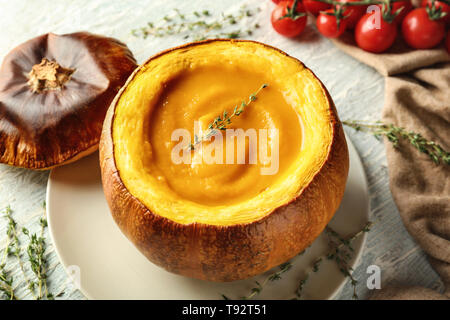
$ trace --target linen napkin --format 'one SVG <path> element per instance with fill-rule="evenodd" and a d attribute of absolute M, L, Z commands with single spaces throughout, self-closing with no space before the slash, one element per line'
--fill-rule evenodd
<path fill-rule="evenodd" d="M 374 54 L 363 51 L 356 46 L 352 34 L 346 34 L 334 42 L 336 46 L 353 57 L 374 68 L 385 77 L 385 102 L 382 113 L 382 120 L 421 134 L 426 138 L 437 142 L 446 150 L 450 150 L 450 57 L 443 47 L 427 50 L 411 50 L 400 38 L 386 53 Z M 373 295 L 371 299 L 450 299 L 450 166 L 445 164 L 435 165 L 426 154 L 421 153 L 407 142 L 401 142 L 398 148 L 394 148 L 391 143 L 385 142 L 391 192 L 407 230 L 415 240 L 428 255 L 431 264 L 441 277 L 445 287 L 445 293 L 441 294 L 427 288 L 409 287 L 397 287 L 385 288 Z"/>

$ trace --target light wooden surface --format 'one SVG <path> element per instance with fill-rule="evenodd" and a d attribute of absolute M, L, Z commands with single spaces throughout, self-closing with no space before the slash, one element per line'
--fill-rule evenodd
<path fill-rule="evenodd" d="M 262 26 L 247 38 L 264 42 L 275 46 L 300 59 L 324 82 L 336 104 L 341 119 L 362 119 L 379 120 L 384 98 L 384 79 L 372 69 L 341 52 L 329 41 L 318 34 L 311 21 L 301 38 L 293 40 L 282 38 L 270 28 L 270 14 L 273 4 L 268 0 L 258 0 L 238 1 L 234 0 L 214 1 L 199 0 L 185 1 L 167 0 L 161 1 L 139 0 L 62 0 L 56 1 L 32 0 L 0 0 L 0 60 L 17 45 L 30 38 L 47 32 L 64 33 L 84 30 L 115 37 L 127 43 L 140 63 L 157 51 L 187 42 L 181 36 L 156 39 L 149 38 L 145 40 L 133 37 L 130 30 L 144 25 L 149 21 L 156 21 L 176 8 L 185 13 L 207 9 L 214 13 L 224 11 L 230 13 L 237 12 L 243 3 L 251 9 L 260 6 L 261 12 L 243 22 L 243 29 L 257 22 Z M 359 281 L 358 292 L 360 298 L 366 298 L 370 293 L 366 286 L 366 270 L 369 265 L 377 264 L 382 270 L 382 287 L 394 284 L 417 285 L 442 290 L 442 283 L 427 261 L 424 254 L 404 228 L 389 190 L 384 146 L 374 137 L 345 128 L 347 133 L 356 146 L 366 170 L 370 193 L 371 219 L 375 224 L 369 235 L 363 257 L 354 274 Z M 39 218 L 43 213 L 42 206 L 45 196 L 48 172 L 37 172 L 0 165 L 0 209 L 10 205 L 17 222 L 33 231 L 39 230 Z M 61 294 L 61 299 L 84 299 L 83 295 L 71 286 L 49 239 L 47 253 L 50 269 L 49 284 L 52 292 Z M 6 220 L 0 218 L 0 247 L 5 246 Z M 347 283 L 337 299 L 351 299 L 352 287 Z M 15 262 L 7 265 L 17 279 L 21 278 L 19 268 Z M 19 296 L 29 298 L 24 287 L 19 287 Z"/>

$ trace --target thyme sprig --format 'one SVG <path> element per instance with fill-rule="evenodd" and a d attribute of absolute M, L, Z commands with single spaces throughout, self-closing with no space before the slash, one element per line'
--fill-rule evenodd
<path fill-rule="evenodd" d="M 47 221 L 45 217 L 45 201 L 44 204 L 44 216 L 40 218 L 40 225 L 41 227 L 40 234 L 31 234 L 27 228 L 23 227 L 20 231 L 28 238 L 28 243 L 26 249 L 26 255 L 27 259 L 24 263 L 22 249 L 20 245 L 18 225 L 12 216 L 12 211 L 9 205 L 5 210 L 4 215 L 8 223 L 6 235 L 7 235 L 7 240 L 0 266 L 0 291 L 5 295 L 7 299 L 19 299 L 15 293 L 15 289 L 13 285 L 14 279 L 8 276 L 5 269 L 7 258 L 11 256 L 15 257 L 18 263 L 28 290 L 34 299 L 40 300 L 45 298 L 49 299 L 53 299 L 53 295 L 49 292 L 47 282 L 47 262 L 45 257 L 46 243 L 44 236 L 44 232 L 47 225 Z M 27 261 L 29 263 L 29 267 L 33 273 L 35 279 L 31 280 L 26 274 L 25 265 Z"/>
<path fill-rule="evenodd" d="M 398 148 L 401 140 L 404 140 L 408 142 L 416 149 L 422 153 L 426 154 L 434 163 L 438 164 L 443 163 L 450 166 L 450 153 L 442 148 L 438 143 L 425 139 L 420 133 L 409 131 L 402 127 L 395 126 L 394 124 L 385 124 L 379 121 L 374 123 L 357 120 L 349 120 L 347 121 L 342 121 L 343 124 L 359 131 L 372 133 L 375 137 L 379 139 L 384 136 L 392 143 L 395 148 Z"/>
<path fill-rule="evenodd" d="M 310 277 L 311 273 L 315 273 L 319 271 L 321 264 L 322 263 L 324 259 L 323 257 L 319 257 L 319 258 L 315 260 L 311 268 L 306 271 L 306 274 L 304 278 L 300 280 L 297 287 L 295 291 L 295 295 L 296 295 L 295 299 L 300 299 L 302 296 L 304 287 L 308 281 Z"/>
<path fill-rule="evenodd" d="M 353 271 L 349 264 L 349 262 L 353 255 L 354 250 L 351 246 L 352 241 L 354 240 L 364 233 L 369 232 L 372 225 L 369 221 L 360 231 L 347 238 L 343 238 L 334 230 L 327 226 L 325 232 L 335 238 L 335 239 L 328 237 L 328 245 L 330 250 L 324 255 L 317 258 L 311 267 L 307 270 L 304 278 L 300 280 L 295 291 L 295 299 L 301 299 L 304 287 L 309 279 L 311 274 L 318 272 L 323 261 L 327 259 L 330 260 L 334 260 L 342 273 L 349 278 L 354 289 L 353 297 L 357 299 L 356 288 L 357 281 L 354 278 L 351 273 Z M 261 282 L 255 281 L 255 286 L 250 289 L 250 293 L 246 296 L 240 298 L 248 301 L 261 293 L 267 284 L 281 279 L 283 274 L 291 270 L 294 265 L 293 261 L 288 261 L 288 262 L 281 264 L 276 271 L 271 273 Z M 222 293 L 222 296 L 226 301 L 231 299 Z M 302 251 L 298 256 L 303 255 L 305 251 Z"/>
<path fill-rule="evenodd" d="M 261 282 L 255 281 L 256 286 L 252 288 L 251 289 L 249 295 L 242 297 L 240 298 L 244 300 L 249 300 L 251 299 L 262 292 L 263 288 L 270 282 L 274 282 L 281 279 L 283 274 L 291 269 L 293 265 L 290 261 L 284 263 L 279 266 L 277 271 L 272 273 L 265 278 L 263 282 Z"/>
<path fill-rule="evenodd" d="M 206 10 L 193 12 L 188 14 L 183 14 L 176 8 L 173 14 L 167 15 L 157 22 L 148 22 L 146 26 L 131 31 L 132 35 L 145 39 L 149 37 L 155 37 L 159 38 L 168 36 L 184 34 L 184 39 L 190 39 L 197 41 L 212 38 L 228 38 L 232 39 L 244 37 L 246 35 L 252 35 L 253 31 L 259 28 L 259 24 L 255 23 L 244 31 L 236 27 L 244 18 L 254 16 L 256 12 L 260 10 L 259 8 L 252 10 L 244 6 L 240 8 L 237 14 L 226 14 L 222 12 L 218 17 L 213 17 L 210 11 Z M 230 31 L 225 31 L 231 28 L 235 28 Z"/>
<path fill-rule="evenodd" d="M 32 295 L 35 300 L 37 297 L 32 289 L 33 283 L 28 277 L 26 273 L 24 263 L 21 256 L 22 254 L 22 249 L 20 246 L 17 228 L 17 222 L 13 219 L 12 214 L 12 210 L 9 205 L 5 210 L 5 216 L 8 222 L 7 235 L 7 247 L 6 251 L 8 252 L 8 256 L 14 256 L 18 262 L 21 272 L 26 284 L 28 289 Z M 6 260 L 4 263 L 6 264 Z"/>
<path fill-rule="evenodd" d="M 194 142 L 189 144 L 188 149 L 193 150 L 200 144 L 205 141 L 207 141 L 221 130 L 226 130 L 231 121 L 235 117 L 240 116 L 242 112 L 244 112 L 245 108 L 249 106 L 253 102 L 257 100 L 257 96 L 261 90 L 268 87 L 268 84 L 263 84 L 258 90 L 250 95 L 247 102 L 243 99 L 240 105 L 235 105 L 232 113 L 230 113 L 225 109 L 222 114 L 218 116 L 209 124 L 205 134 L 200 137 L 197 135 L 194 136 Z"/>
<path fill-rule="evenodd" d="M 11 216 L 12 210 L 8 205 L 4 212 L 4 217 L 7 219 L 8 223 L 6 234 L 7 236 L 6 245 L 3 251 L 2 259 L 0 263 L 0 291 L 5 295 L 8 300 L 16 300 L 17 298 L 14 291 L 13 282 L 14 281 L 13 277 L 8 275 L 7 271 L 5 270 L 7 257 L 16 252 L 14 248 L 18 241 L 17 237 L 15 233 L 16 224 Z"/>
<path fill-rule="evenodd" d="M 342 274 L 343 274 L 350 279 L 350 283 L 353 288 L 353 294 L 352 298 L 356 300 L 358 297 L 356 289 L 358 282 L 353 276 L 352 273 L 353 269 L 349 265 L 351 260 L 353 256 L 354 250 L 351 244 L 353 240 L 363 233 L 369 232 L 372 225 L 372 223 L 368 222 L 363 229 L 351 237 L 346 239 L 341 237 L 335 230 L 328 226 L 326 227 L 325 231 L 328 236 L 328 243 L 329 247 L 334 248 L 327 256 L 327 260 L 334 260 Z"/>
<path fill-rule="evenodd" d="M 364 233 L 369 232 L 373 222 L 368 221 L 360 231 L 347 238 L 342 237 L 335 231 L 331 227 L 327 226 L 325 230 L 327 237 L 328 246 L 330 250 L 324 255 L 316 259 L 312 266 L 307 270 L 304 278 L 300 280 L 295 292 L 296 296 L 296 299 L 301 299 L 302 297 L 304 287 L 309 279 L 311 274 L 318 272 L 323 261 L 328 260 L 334 260 L 339 269 L 345 276 L 350 278 L 350 282 L 353 288 L 353 298 L 357 299 L 356 289 L 357 281 L 352 274 L 352 268 L 348 265 L 353 256 L 354 250 L 351 245 L 354 240 Z"/>
<path fill-rule="evenodd" d="M 3 269 L 5 268 L 0 268 L 0 292 L 4 294 L 8 300 L 14 300 L 18 299 L 16 298 L 13 286 L 13 277 L 9 276 L 5 270 Z"/>
<path fill-rule="evenodd" d="M 51 300 L 55 297 L 48 291 L 47 278 L 47 261 L 45 256 L 46 246 L 44 235 L 45 228 L 48 226 L 47 221 L 45 217 L 41 217 L 39 222 L 41 227 L 39 235 L 35 233 L 31 234 L 28 229 L 22 227 L 22 231 L 28 238 L 29 242 L 27 248 L 27 254 L 31 269 L 34 274 L 36 278 L 36 281 L 30 283 L 30 287 L 29 288 L 33 295 L 36 290 L 37 292 L 37 299 L 40 300 L 44 298 Z"/>

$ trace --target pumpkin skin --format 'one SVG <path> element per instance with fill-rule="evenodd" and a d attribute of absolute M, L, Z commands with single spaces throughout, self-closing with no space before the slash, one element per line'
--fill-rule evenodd
<path fill-rule="evenodd" d="M 122 231 L 135 246 L 152 262 L 171 272 L 194 278 L 219 282 L 239 280 L 251 277 L 264 272 L 290 259 L 308 247 L 323 230 L 335 213 L 343 196 L 348 172 L 349 161 L 346 140 L 333 102 L 328 92 L 318 79 L 301 62 L 277 49 L 254 41 L 232 40 L 207 40 L 167 50 L 152 57 L 136 70 L 114 100 L 106 115 L 100 145 L 100 162 L 104 192 L 114 220 Z M 153 60 L 177 50 L 186 51 L 201 45 L 212 45 L 224 42 L 234 45 L 264 47 L 268 53 L 275 52 L 295 61 L 299 67 L 306 69 L 308 75 L 316 81 L 320 94 L 325 97 L 327 105 L 327 114 L 332 135 L 325 159 L 307 185 L 302 188 L 301 192 L 287 203 L 275 208 L 267 215 L 254 221 L 229 225 L 218 225 L 193 222 L 186 224 L 177 222 L 153 212 L 126 187 L 117 166 L 114 150 L 113 127 L 116 108 L 127 87 Z"/>
<path fill-rule="evenodd" d="M 83 32 L 63 35 L 46 34 L 32 39 L 18 46 L 4 58 L 0 71 L 0 163 L 32 169 L 47 169 L 74 161 L 97 150 L 103 122 L 107 109 L 114 97 L 136 66 L 136 62 L 132 54 L 125 45 L 114 39 Z M 44 58 L 57 63 L 63 68 L 70 69 L 72 73 L 64 85 L 54 90 L 43 90 L 35 93 L 29 83 L 29 74 L 33 67 L 41 62 Z"/>

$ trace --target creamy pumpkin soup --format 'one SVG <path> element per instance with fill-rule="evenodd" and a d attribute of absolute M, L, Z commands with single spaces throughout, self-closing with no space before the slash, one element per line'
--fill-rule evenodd
<path fill-rule="evenodd" d="M 296 197 L 326 159 L 327 147 L 331 142 L 332 130 L 324 108 L 328 107 L 326 95 L 317 92 L 321 87 L 315 77 L 310 77 L 310 71 L 293 59 L 280 59 L 284 54 L 276 52 L 269 55 L 257 45 L 248 44 L 244 47 L 237 43 L 231 47 L 228 43 L 219 42 L 206 46 L 199 45 L 189 50 L 176 50 L 154 58 L 140 70 L 134 81 L 130 82 L 118 101 L 113 122 L 114 152 L 120 176 L 129 191 L 155 213 L 183 224 L 195 222 L 219 225 L 228 225 L 254 221 Z M 217 147 L 213 153 L 216 162 L 203 161 L 204 153 L 211 144 L 217 143 L 219 138 L 215 136 L 189 151 L 192 162 L 176 164 L 173 160 L 173 150 L 181 141 L 172 138 L 174 131 L 181 129 L 187 130 L 192 140 L 198 133 L 197 125 L 204 134 L 219 115 L 230 114 L 264 84 L 267 84 L 248 105 L 243 112 L 227 123 L 226 128 L 247 133 L 243 145 L 239 145 L 236 138 L 221 131 L 223 153 L 218 158 Z M 273 167 L 277 160 L 273 174 L 262 174 L 264 168 Z M 262 159 L 259 149 L 265 147 L 268 151 L 268 158 Z M 252 131 L 257 143 L 252 145 Z M 316 107 L 318 112 L 311 112 Z"/>

